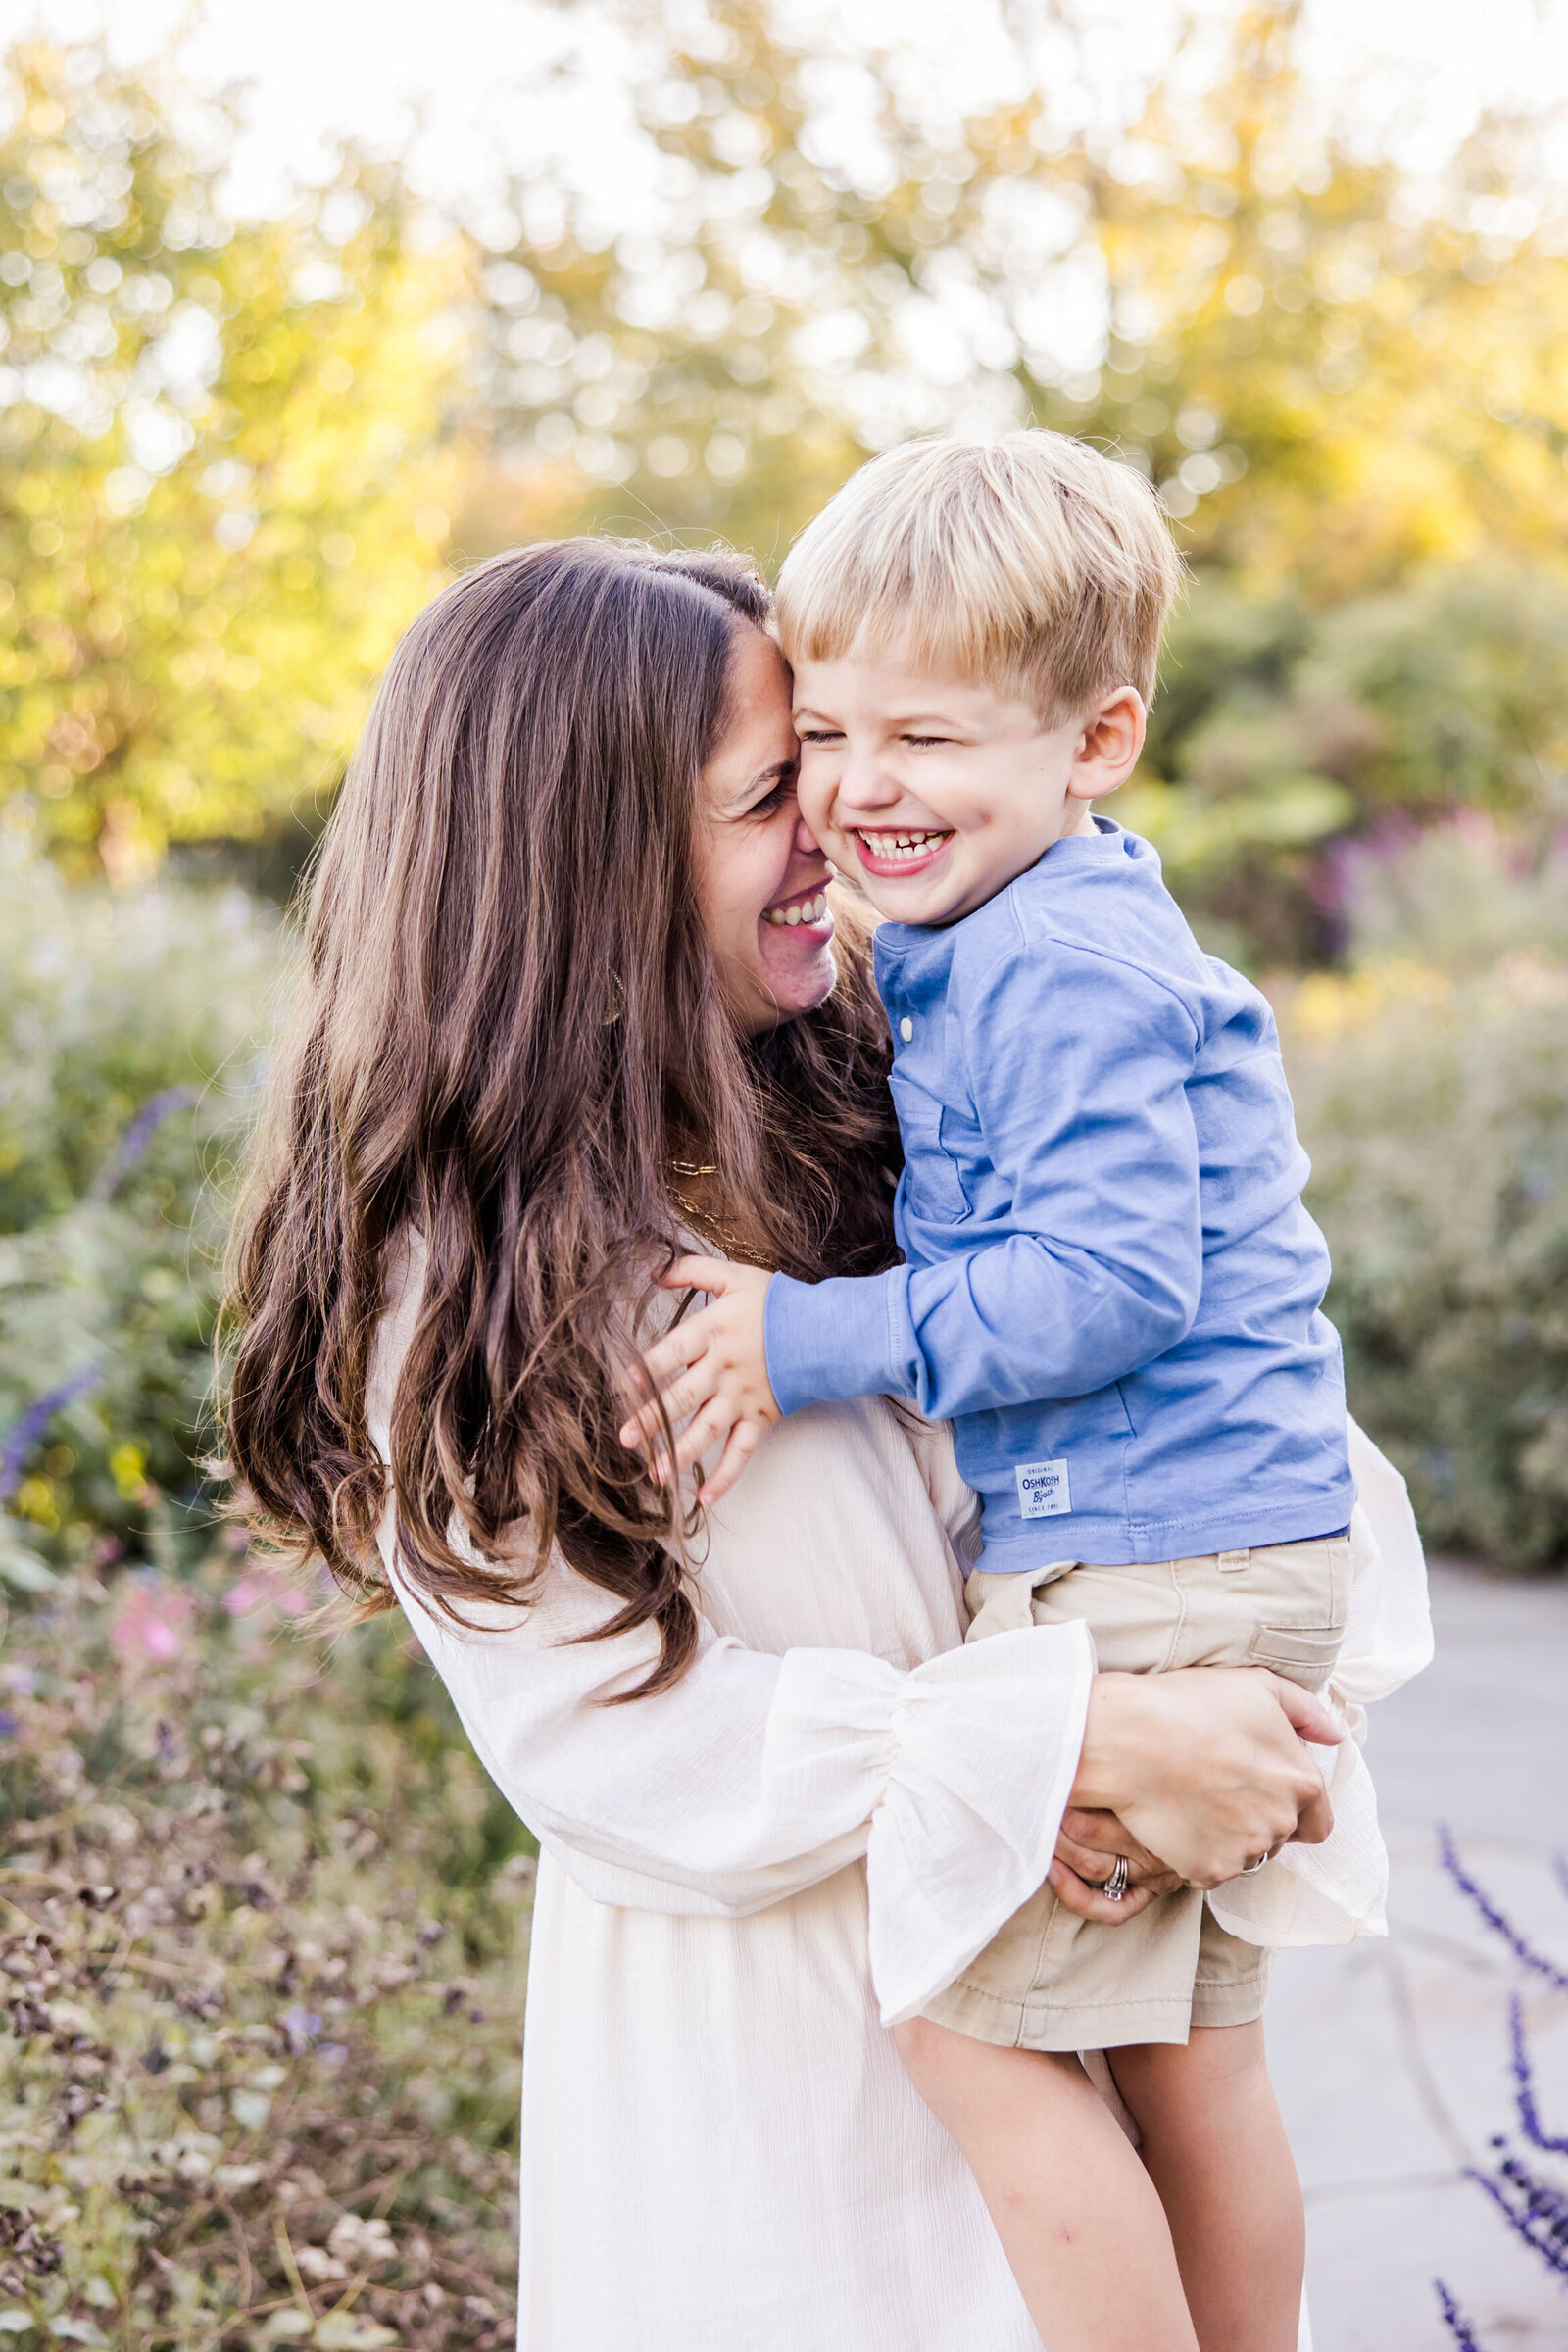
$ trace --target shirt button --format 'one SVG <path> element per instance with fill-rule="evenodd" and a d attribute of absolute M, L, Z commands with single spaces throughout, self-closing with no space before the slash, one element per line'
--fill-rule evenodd
<path fill-rule="evenodd" d="M 900 1021 L 900 1032 L 902 1039 L 906 1042 L 911 1042 L 914 1033 L 912 1020 L 906 1016 Z"/>

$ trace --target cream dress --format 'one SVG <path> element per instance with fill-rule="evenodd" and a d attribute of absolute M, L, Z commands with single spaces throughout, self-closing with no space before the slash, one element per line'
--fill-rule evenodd
<path fill-rule="evenodd" d="M 483 1630 L 466 1634 L 434 1613 L 401 1581 L 389 1520 L 380 1544 L 400 1598 L 484 1766 L 541 1843 L 522 2078 L 520 2352 L 1041 2352 L 962 2160 L 905 2081 L 885 2025 L 916 2011 L 962 1969 L 1044 1878 L 1076 1767 L 1093 1661 L 1083 1625 L 1029 1628 L 964 1648 L 960 1562 L 976 1513 L 943 1428 L 906 1425 L 883 1399 L 806 1410 L 776 1427 L 711 1521 L 697 1589 L 704 1629 L 696 1663 L 671 1690 L 616 1708 L 594 1703 L 640 1681 L 658 1646 L 649 1631 L 585 1642 L 614 1604 L 555 1559 L 529 1608 L 470 1610 Z M 1412 1523 L 1396 1481 L 1379 1546 L 1362 1526 L 1361 1631 L 1346 1642 L 1359 1698 L 1393 1687 L 1419 1663 L 1426 1600 Z M 395 1279 L 372 1371 L 369 1423 L 384 1455 L 392 1392 L 417 1308 L 418 1265 Z"/>

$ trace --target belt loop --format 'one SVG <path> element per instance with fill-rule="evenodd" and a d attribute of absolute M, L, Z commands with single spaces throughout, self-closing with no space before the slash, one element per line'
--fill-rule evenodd
<path fill-rule="evenodd" d="M 1250 1564 L 1250 1549 L 1235 1549 L 1222 1551 L 1217 1554 L 1217 1564 L 1219 1572 L 1223 1574 L 1231 1574 L 1246 1570 Z"/>

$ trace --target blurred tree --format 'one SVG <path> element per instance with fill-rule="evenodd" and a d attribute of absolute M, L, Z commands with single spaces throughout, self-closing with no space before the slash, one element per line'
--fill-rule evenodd
<path fill-rule="evenodd" d="M 1296 0 L 1242 11 L 1210 86 L 1194 95 L 1177 75 L 1127 136 L 1059 130 L 1043 91 L 982 121 L 931 122 L 903 95 L 893 60 L 824 60 L 789 44 L 765 0 L 711 0 L 661 36 L 658 13 L 626 0 L 640 127 L 660 158 L 646 218 L 614 239 L 595 223 L 588 201 L 543 169 L 513 189 L 517 240 L 489 266 L 488 401 L 500 447 L 542 504 L 575 514 L 624 486 L 671 528 L 719 528 L 766 553 L 847 468 L 894 439 L 957 420 L 1041 421 L 1097 438 L 1154 475 L 1196 562 L 1297 587 L 1318 604 L 1405 577 L 1414 566 L 1502 545 L 1557 562 L 1568 510 L 1568 384 L 1555 361 L 1568 320 L 1568 218 L 1527 192 L 1528 136 L 1490 125 L 1460 154 L 1443 190 L 1421 200 L 1392 164 L 1358 160 L 1315 123 L 1293 66 Z"/>
<path fill-rule="evenodd" d="M 1127 135 L 1067 132 L 1040 91 L 983 121 L 931 122 L 903 98 L 891 61 L 823 60 L 785 40 L 765 0 L 710 0 L 671 37 L 636 4 L 621 13 L 641 38 L 637 117 L 659 159 L 646 219 L 612 240 L 561 179 L 535 172 L 512 191 L 517 237 L 486 265 L 485 394 L 494 441 L 462 513 L 468 553 L 528 532 L 601 526 L 726 534 L 773 564 L 795 531 L 864 456 L 916 430 L 1035 420 L 1096 439 L 1152 477 L 1198 570 L 1130 819 L 1155 834 L 1188 903 L 1244 957 L 1299 960 L 1326 940 L 1320 845 L 1392 806 L 1551 805 L 1568 664 L 1561 543 L 1568 518 L 1568 387 L 1555 357 L 1568 318 L 1568 222 L 1529 192 L 1527 133 L 1490 124 L 1460 155 L 1444 188 L 1420 199 L 1393 166 L 1350 155 L 1312 119 L 1292 62 L 1298 8 L 1284 0 L 1243 11 L 1207 87 L 1174 75 Z"/>
<path fill-rule="evenodd" d="M 1021 57 L 1016 102 L 970 121 L 911 93 L 895 58 L 803 49 L 763 0 L 605 0 L 597 32 L 620 42 L 647 199 L 616 228 L 559 165 L 530 164 L 483 233 L 430 237 L 394 171 L 356 160 L 282 221 L 226 224 L 217 213 L 226 119 L 159 76 L 120 75 L 92 51 L 18 53 L 19 108 L 0 154 L 7 221 L 0 231 L 0 540 L 14 598 L 0 617 L 0 760 L 39 800 L 50 835 L 128 871 L 166 841 L 263 832 L 333 765 L 373 671 L 453 544 L 469 561 L 511 540 L 596 527 L 731 537 L 772 566 L 795 531 L 867 454 L 916 431 L 1038 421 L 1094 438 L 1151 475 L 1196 566 L 1131 819 L 1154 833 L 1188 901 L 1239 954 L 1296 961 L 1327 944 L 1325 847 L 1396 808 L 1558 809 L 1568 665 L 1568 386 L 1556 358 L 1568 319 L 1568 220 L 1540 193 L 1528 126 L 1488 124 L 1432 190 L 1336 142 L 1297 79 L 1295 0 L 1261 0 L 1219 32 L 1204 74 L 1173 73 L 1130 129 L 1079 129 Z"/>
<path fill-rule="evenodd" d="M 199 107 L 165 76 L 122 73 L 95 50 L 28 46 L 12 55 L 15 114 L 0 150 L 0 791 L 34 794 L 44 832 L 69 856 L 96 852 L 116 879 L 143 870 L 172 839 L 256 835 L 335 766 L 366 691 L 403 622 L 439 581 L 452 456 L 438 445 L 455 366 L 442 320 L 461 285 L 449 257 L 410 250 L 407 203 L 395 173 L 354 160 L 286 218 L 233 228 L 217 214 L 216 184 L 231 127 L 220 106 Z"/>

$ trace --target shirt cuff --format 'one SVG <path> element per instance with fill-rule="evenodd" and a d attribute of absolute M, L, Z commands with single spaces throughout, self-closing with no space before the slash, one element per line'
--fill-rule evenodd
<path fill-rule="evenodd" d="M 771 1278 L 764 1300 L 764 1346 L 768 1380 L 781 1412 L 787 1414 L 814 1402 L 848 1401 L 865 1396 L 889 1395 L 911 1398 L 914 1393 L 910 1367 L 898 1362 L 890 1337 L 896 1310 L 907 1286 L 907 1268 L 899 1267 L 879 1276 L 833 1279 L 810 1285 L 776 1272 Z M 907 1305 L 904 1303 L 903 1320 L 907 1323 Z"/>

